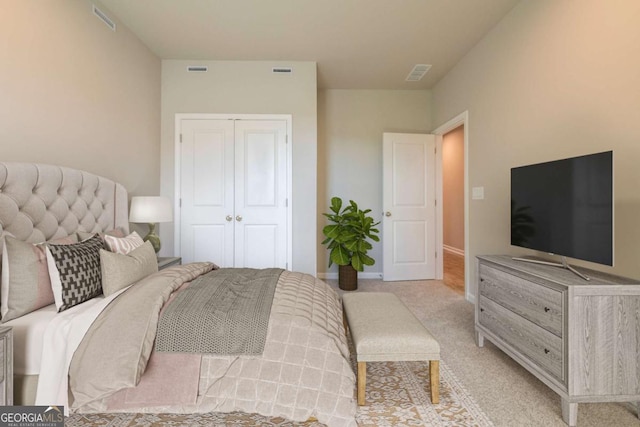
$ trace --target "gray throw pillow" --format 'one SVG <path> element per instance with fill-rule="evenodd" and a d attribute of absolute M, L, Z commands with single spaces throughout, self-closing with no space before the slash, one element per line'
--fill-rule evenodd
<path fill-rule="evenodd" d="M 144 244 L 134 249 L 125 255 L 104 250 L 100 250 L 100 255 L 102 267 L 102 283 L 104 295 L 108 296 L 140 280 L 149 275 L 158 271 L 158 265 L 156 255 L 151 242 L 145 242 Z"/>
<path fill-rule="evenodd" d="M 27 314 L 55 302 L 48 269 L 46 253 L 46 244 L 33 244 L 21 241 L 10 236 L 6 236 L 4 240 L 4 252 L 2 256 L 3 269 L 0 275 L 0 312 L 2 316 L 2 323 Z M 77 243 L 77 238 L 73 235 L 63 238 L 59 238 L 47 243 L 64 245 Z"/>

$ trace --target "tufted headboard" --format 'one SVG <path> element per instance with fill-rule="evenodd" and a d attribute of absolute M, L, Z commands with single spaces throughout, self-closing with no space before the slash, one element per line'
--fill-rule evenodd
<path fill-rule="evenodd" d="M 83 171 L 59 166 L 28 163 L 0 163 L 0 235 L 5 231 L 26 242 L 37 243 L 71 235 L 77 231 L 102 232 L 121 227 L 128 233 L 129 227 L 128 221 L 127 192 L 122 185 L 108 179 Z"/>

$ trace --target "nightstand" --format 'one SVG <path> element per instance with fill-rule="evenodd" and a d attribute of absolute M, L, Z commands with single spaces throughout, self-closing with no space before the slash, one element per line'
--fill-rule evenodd
<path fill-rule="evenodd" d="M 0 327 L 0 405 L 5 406 L 13 406 L 13 336 L 12 327 Z"/>
<path fill-rule="evenodd" d="M 158 257 L 158 270 L 162 270 L 169 267 L 182 264 L 181 263 L 181 257 Z"/>

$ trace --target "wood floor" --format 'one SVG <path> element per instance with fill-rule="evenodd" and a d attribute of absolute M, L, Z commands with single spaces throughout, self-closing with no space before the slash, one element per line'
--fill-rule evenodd
<path fill-rule="evenodd" d="M 443 251 L 443 280 L 445 284 L 454 290 L 459 293 L 464 294 L 465 290 L 464 263 L 464 257 L 448 251 Z"/>

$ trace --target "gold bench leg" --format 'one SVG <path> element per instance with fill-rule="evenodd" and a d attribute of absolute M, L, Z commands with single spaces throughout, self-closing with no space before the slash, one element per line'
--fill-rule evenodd
<path fill-rule="evenodd" d="M 430 386 L 432 404 L 439 404 L 439 360 L 433 360 L 429 362 Z"/>
<path fill-rule="evenodd" d="M 359 406 L 365 405 L 365 399 L 366 377 L 366 362 L 357 362 L 357 402 Z"/>

